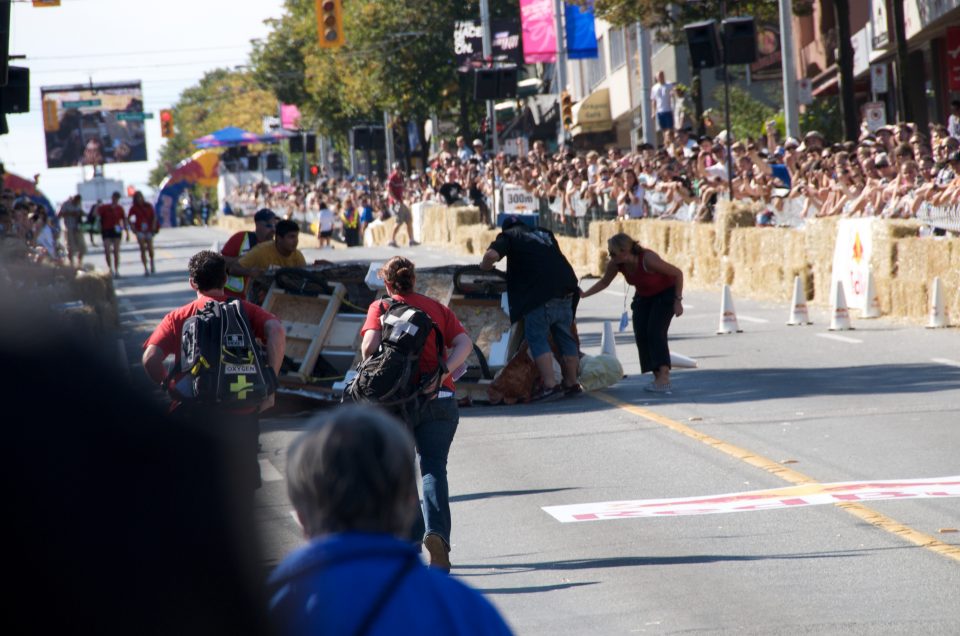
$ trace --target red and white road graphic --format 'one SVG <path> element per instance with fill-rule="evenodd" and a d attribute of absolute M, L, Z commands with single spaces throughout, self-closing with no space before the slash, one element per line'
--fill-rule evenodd
<path fill-rule="evenodd" d="M 804 484 L 790 487 L 702 497 L 616 501 L 543 507 L 543 510 L 561 522 L 570 522 L 649 517 L 666 517 L 780 509 L 816 505 L 898 499 L 949 497 L 960 497 L 960 476 L 938 478 L 902 480 Z"/>

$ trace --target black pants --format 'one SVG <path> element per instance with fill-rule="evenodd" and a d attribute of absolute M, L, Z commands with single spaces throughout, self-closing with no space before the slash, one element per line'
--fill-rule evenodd
<path fill-rule="evenodd" d="M 674 315 L 675 287 L 671 287 L 653 296 L 634 296 L 631 306 L 633 314 L 633 329 L 638 350 L 642 373 L 658 370 L 661 366 L 672 367 L 667 340 L 669 326 Z"/>

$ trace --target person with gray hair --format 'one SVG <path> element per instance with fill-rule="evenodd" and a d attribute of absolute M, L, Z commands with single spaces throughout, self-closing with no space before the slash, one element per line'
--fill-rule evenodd
<path fill-rule="evenodd" d="M 269 612 L 280 634 L 388 634 L 402 632 L 420 634 L 508 634 L 512 632 L 494 607 L 480 594 L 454 578 L 422 564 L 416 546 L 406 539 L 412 525 L 417 497 L 413 440 L 400 421 L 371 406 L 342 406 L 330 416 L 316 421 L 290 445 L 286 470 L 289 495 L 309 543 L 286 557 L 271 575 L 268 584 L 271 595 Z"/>

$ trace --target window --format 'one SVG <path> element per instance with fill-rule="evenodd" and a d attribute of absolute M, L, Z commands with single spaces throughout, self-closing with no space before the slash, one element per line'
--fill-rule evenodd
<path fill-rule="evenodd" d="M 597 45 L 598 47 L 598 58 L 586 59 L 586 78 L 590 93 L 602 82 L 606 79 L 606 69 L 604 57 L 605 49 L 605 39 L 602 34 L 598 39 Z"/>
<path fill-rule="evenodd" d="M 623 28 L 609 30 L 610 56 L 610 63 L 611 73 L 626 63 L 626 53 L 624 36 L 624 32 Z"/>

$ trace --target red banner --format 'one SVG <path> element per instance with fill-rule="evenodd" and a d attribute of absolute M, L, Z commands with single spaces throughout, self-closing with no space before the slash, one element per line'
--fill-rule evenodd
<path fill-rule="evenodd" d="M 946 28 L 946 66 L 948 77 L 948 90 L 952 92 L 960 91 L 960 27 L 955 26 Z"/>

